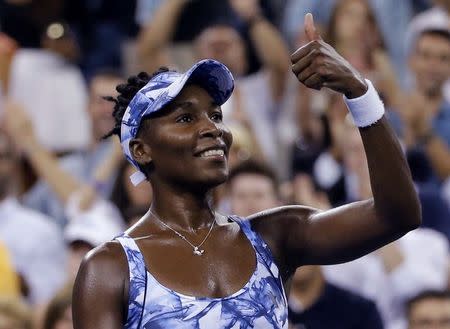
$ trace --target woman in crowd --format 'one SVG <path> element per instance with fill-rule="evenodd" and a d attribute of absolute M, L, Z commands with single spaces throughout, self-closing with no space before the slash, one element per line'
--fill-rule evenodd
<path fill-rule="evenodd" d="M 152 76 L 142 73 L 119 86 L 115 109 L 116 125 L 112 133 L 119 135 L 126 158 L 139 170 L 131 178 L 136 185 L 147 179 L 152 183 L 153 197 L 149 211 L 141 220 L 114 241 L 107 243 L 88 254 L 80 268 L 74 288 L 74 329 L 129 328 L 287 328 L 287 294 L 291 277 L 299 266 L 310 264 L 327 264 L 347 261 L 359 257 L 396 239 L 420 224 L 420 209 L 405 159 L 393 133 L 383 115 L 384 109 L 372 84 L 366 80 L 328 44 L 322 41 L 315 29 L 311 15 L 306 15 L 305 28 L 309 42 L 292 55 L 292 70 L 300 82 L 313 89 L 326 87 L 343 94 L 364 142 L 373 189 L 374 198 L 326 211 L 300 206 L 287 206 L 268 210 L 249 217 L 245 221 L 235 216 L 226 216 L 216 213 L 212 205 L 212 194 L 215 187 L 226 181 L 228 174 L 227 157 L 233 138 L 222 120 L 221 106 L 230 96 L 233 89 L 233 79 L 228 69 L 221 63 L 211 60 L 200 61 L 184 74 L 161 69 Z"/>

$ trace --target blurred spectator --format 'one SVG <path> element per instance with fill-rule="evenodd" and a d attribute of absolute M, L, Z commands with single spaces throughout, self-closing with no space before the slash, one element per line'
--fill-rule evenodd
<path fill-rule="evenodd" d="M 331 45 L 360 72 L 367 78 L 373 82 L 388 108 L 398 108 L 400 105 L 400 90 L 397 82 L 397 78 L 389 58 L 385 50 L 384 40 L 383 36 L 379 30 L 379 25 L 375 17 L 368 0 L 342 0 L 337 2 L 331 13 L 330 19 L 326 30 L 327 42 Z"/>
<path fill-rule="evenodd" d="M 446 329 L 450 328 L 450 291 L 424 291 L 407 302 L 407 307 L 408 329 L 427 329 L 431 328 L 438 329 Z"/>
<path fill-rule="evenodd" d="M 407 158 L 411 171 L 413 180 L 417 188 L 422 209 L 422 226 L 436 230 L 444 234 L 450 242 L 450 203 L 445 203 L 445 191 L 441 192 L 439 186 L 436 182 L 435 175 L 433 171 L 429 160 L 424 152 L 417 148 L 408 150 L 407 154 Z"/>
<path fill-rule="evenodd" d="M 449 247 L 447 239 L 437 231 L 421 228 L 413 231 L 396 241 L 370 254 L 350 263 L 325 267 L 325 276 L 330 282 L 351 290 L 375 301 L 382 315 L 385 324 L 388 329 L 403 321 L 403 303 L 412 296 L 425 289 L 442 289 L 447 285 L 449 265 Z M 366 199 L 371 197 L 370 179 L 362 142 L 358 130 L 347 122 L 344 132 L 340 136 L 338 143 L 343 152 L 343 168 L 346 193 L 348 201 L 356 201 Z M 427 248 L 423 248 L 426 244 Z"/>
<path fill-rule="evenodd" d="M 435 29 L 440 30 L 450 29 L 450 2 L 447 0 L 431 0 L 429 1 L 435 5 L 424 12 L 419 14 L 412 19 L 409 25 L 406 35 L 405 34 L 407 52 L 410 53 L 415 46 L 417 37 L 425 30 L 431 30 Z M 444 95 L 448 101 L 450 98 L 450 80 L 447 81 L 444 87 Z"/>
<path fill-rule="evenodd" d="M 394 1 L 388 0 L 368 0 L 376 17 L 376 22 L 380 27 L 383 39 L 386 41 L 386 46 L 394 64 L 395 73 L 400 77 L 402 82 L 405 75 L 406 67 L 404 60 L 404 48 L 401 40 L 403 40 L 410 20 L 413 14 L 411 0 L 398 0 Z M 314 16 L 317 23 L 323 27 L 327 26 L 334 7 L 345 1 L 327 0 L 288 0 L 286 5 L 283 23 L 283 29 L 289 40 L 291 45 L 295 44 L 299 27 L 303 26 L 303 18 L 307 12 L 311 12 Z M 350 16 L 346 20 L 349 25 L 353 24 L 352 20 L 359 21 L 361 17 Z M 362 36 L 366 41 L 370 41 L 371 35 L 363 34 Z M 349 28 L 348 32 L 353 33 Z"/>
<path fill-rule="evenodd" d="M 7 111 L 15 115 L 8 115 L 7 126 L 17 142 L 40 179 L 31 190 L 26 193 L 23 198 L 25 203 L 33 208 L 50 215 L 61 225 L 65 224 L 64 206 L 71 194 L 82 188 L 86 191 L 86 200 L 82 203 L 87 205 L 97 194 L 105 199 L 109 198 L 116 178 L 117 169 L 123 158 L 118 139 L 102 140 L 101 137 L 107 133 L 115 123 L 112 116 L 112 103 L 102 98 L 116 94 L 115 89 L 116 85 L 122 82 L 116 73 L 104 70 L 91 80 L 88 111 L 92 122 L 92 137 L 89 141 L 89 146 L 85 151 L 66 156 L 59 161 L 39 143 L 33 131 L 31 120 L 18 104 Z"/>
<path fill-rule="evenodd" d="M 72 312 L 72 288 L 73 284 L 71 282 L 63 288 L 50 302 L 45 313 L 44 319 L 44 323 L 41 329 L 73 329 Z"/>
<path fill-rule="evenodd" d="M 450 29 L 440 30 L 424 30 L 418 37 L 410 57 L 410 65 L 415 77 L 415 88 L 408 97 L 408 101 L 403 110 L 403 115 L 408 125 L 407 143 L 412 146 L 416 145 L 423 148 L 428 157 L 435 172 L 441 180 L 445 180 L 450 174 L 450 101 L 444 97 L 443 90 L 444 83 L 450 76 Z"/>
<path fill-rule="evenodd" d="M 329 329 L 351 329 L 355 328 L 374 329 L 384 329 L 379 312 L 373 302 L 360 296 L 338 287 L 326 281 L 319 266 L 305 266 L 298 269 L 293 277 L 289 297 L 289 321 L 291 329 L 320 329 L 324 328 Z"/>
<path fill-rule="evenodd" d="M 135 37 L 137 30 L 137 26 L 134 20 L 134 16 L 136 8 L 136 0 L 129 0 L 125 1 L 117 0 L 65 0 L 66 4 L 65 11 L 65 17 L 74 29 L 80 42 L 84 55 L 81 61 L 81 68 L 88 81 L 94 76 L 99 69 L 112 68 L 119 70 L 122 68 L 122 46 L 128 37 Z"/>
<path fill-rule="evenodd" d="M 11 65 L 9 90 L 8 95 L 22 104 L 31 117 L 39 141 L 47 148 L 53 151 L 62 153 L 82 150 L 87 147 L 90 139 L 90 124 L 86 109 L 87 99 L 85 82 L 78 68 L 72 63 L 79 55 L 79 50 L 73 34 L 68 25 L 62 22 L 54 22 L 47 26 L 42 36 L 41 43 L 42 49 L 21 48 L 17 51 Z"/>
<path fill-rule="evenodd" d="M 262 69 L 256 73 L 248 75 L 249 71 L 249 63 L 246 56 L 247 52 L 243 37 L 239 32 L 232 18 L 218 17 L 202 29 L 193 41 L 194 51 L 196 59 L 213 58 L 222 62 L 229 68 L 236 78 L 235 90 L 229 101 L 222 106 L 226 122 L 237 121 L 249 130 L 255 137 L 266 159 L 275 166 L 278 161 L 277 152 L 276 133 L 272 123 L 276 117 L 277 105 L 284 95 L 285 83 L 290 64 L 288 51 L 281 36 L 274 26 L 265 19 L 257 0 L 247 1 L 230 0 L 229 3 L 238 19 L 243 22 L 257 56 L 262 63 Z M 167 0 L 159 9 L 148 26 L 142 30 L 139 40 L 138 48 L 141 60 L 161 58 L 161 50 L 165 50 L 169 46 L 178 20 L 183 9 L 189 1 Z"/>
<path fill-rule="evenodd" d="M 347 110 L 342 98 L 336 94 L 331 94 L 328 100 L 329 102 L 325 113 L 318 115 L 310 110 L 304 103 L 297 103 L 297 114 L 301 132 L 301 136 L 295 146 L 293 157 L 293 165 L 294 173 L 300 172 L 304 172 L 312 175 L 314 181 L 322 190 L 326 192 L 331 204 L 335 206 L 343 204 L 352 200 L 348 198 L 343 160 L 344 155 L 347 151 L 346 147 L 341 147 L 340 142 L 344 137 L 347 140 L 356 140 L 357 146 L 361 143 L 357 129 L 347 123 Z M 346 135 L 348 129 L 356 134 Z M 360 160 L 365 162 L 364 153 L 362 153 L 363 160 Z M 364 151 L 361 144 L 361 151 Z"/>
<path fill-rule="evenodd" d="M 62 17 L 64 10 L 64 0 L 2 0 L 0 3 L 0 23 L 2 31 L 18 43 L 19 47 L 28 48 L 39 48 L 40 44 L 41 35 L 45 28 L 51 21 Z"/>
<path fill-rule="evenodd" d="M 269 167 L 263 163 L 258 162 L 251 160 L 247 160 L 235 166 L 231 171 L 227 182 L 229 195 L 230 211 L 238 216 L 246 217 L 258 212 L 281 205 L 279 198 L 278 183 L 274 171 Z"/>
<path fill-rule="evenodd" d="M 0 284 L 0 296 L 13 297 L 19 297 L 20 293 L 20 289 L 19 282 L 18 278 L 12 264 L 9 253 L 5 246 L 0 242 L 0 279 L 1 277 Z"/>
<path fill-rule="evenodd" d="M 3 131 L 0 131 L 0 216 L 0 239 L 4 242 L 11 254 L 12 261 L 17 272 L 21 275 L 25 288 L 29 289 L 28 301 L 36 304 L 46 302 L 64 282 L 65 249 L 60 230 L 52 221 L 52 219 L 25 207 L 20 204 L 15 196 L 17 167 L 17 155 L 11 144 L 11 140 L 7 138 Z"/>
<path fill-rule="evenodd" d="M 313 207 L 322 210 L 330 209 L 331 207 L 329 200 L 327 196 L 324 192 L 319 190 L 315 185 L 311 176 L 305 173 L 298 172 L 300 173 L 296 173 L 293 179 L 289 199 L 290 203 Z"/>
<path fill-rule="evenodd" d="M 133 185 L 129 177 L 135 172 L 135 168 L 127 161 L 122 161 L 122 163 L 118 170 L 117 178 L 113 187 L 111 195 L 111 201 L 116 205 L 125 221 L 129 224 L 131 223 L 127 220 L 132 218 L 126 212 L 134 208 L 140 209 L 144 207 L 147 211 L 152 199 L 152 189 L 151 184 L 147 181 L 145 181 L 136 186 Z"/>
<path fill-rule="evenodd" d="M 344 174 L 341 161 L 345 150 L 339 147 L 338 142 L 345 131 L 344 125 L 348 111 L 341 97 L 334 93 L 325 92 L 317 93 L 297 84 L 295 88 L 293 98 L 294 117 L 297 124 L 298 137 L 293 146 L 292 161 L 294 172 L 300 171 L 313 174 L 315 182 L 327 192 L 330 202 L 334 205 L 339 205 L 346 202 Z M 401 109 L 402 94 L 388 57 L 384 51 L 384 44 L 373 13 L 367 0 L 344 0 L 336 3 L 332 10 L 327 32 L 328 42 L 336 48 L 341 55 L 361 71 L 368 78 L 372 80 L 383 97 L 388 108 L 386 115 L 398 134 L 402 134 L 402 125 L 398 114 L 388 109 Z M 298 45 L 304 43 L 303 31 L 298 32 Z"/>
<path fill-rule="evenodd" d="M 17 298 L 5 297 L 0 297 L 0 329 L 32 329 L 32 318 L 30 309 L 21 300 Z"/>
<path fill-rule="evenodd" d="M 403 305 L 408 299 L 424 290 L 431 289 L 443 289 L 447 286 L 448 274 L 448 242 L 440 233 L 428 229 L 417 229 L 392 244 L 350 263 L 323 267 L 325 276 L 330 282 L 360 294 L 375 301 L 382 315 L 386 328 L 404 328 Z"/>
<path fill-rule="evenodd" d="M 264 157 L 257 141 L 254 135 L 245 127 L 241 124 L 237 122 L 232 122 L 227 124 L 227 126 L 230 130 L 233 136 L 233 142 L 229 151 L 228 160 L 230 168 L 231 168 L 237 165 L 241 162 L 247 160 L 251 158 L 257 160 L 263 161 Z"/>
<path fill-rule="evenodd" d="M 97 199 L 87 210 L 80 210 L 76 196 L 71 199 L 68 207 L 67 207 L 69 222 L 64 231 L 64 236 L 65 240 L 68 245 L 68 265 L 67 272 L 69 280 L 74 280 L 79 268 L 81 261 L 87 252 L 103 243 L 108 241 L 119 235 L 126 228 L 119 212 L 116 207 L 106 200 Z"/>

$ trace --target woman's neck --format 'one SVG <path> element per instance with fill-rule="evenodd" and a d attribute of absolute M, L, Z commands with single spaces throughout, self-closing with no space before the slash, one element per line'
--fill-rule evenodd
<path fill-rule="evenodd" d="M 190 191 L 183 189 L 181 190 L 175 187 L 166 185 L 162 186 L 154 185 L 153 200 L 150 210 L 154 213 L 163 221 L 168 225 L 174 229 L 195 232 L 196 230 L 209 227 L 215 214 L 213 207 L 213 197 L 212 190 L 202 191 Z"/>

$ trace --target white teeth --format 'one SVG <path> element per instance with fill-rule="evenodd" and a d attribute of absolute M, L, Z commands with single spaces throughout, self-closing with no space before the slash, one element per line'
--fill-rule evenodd
<path fill-rule="evenodd" d="M 211 150 L 205 151 L 200 154 L 201 157 L 218 156 L 224 156 L 224 151 L 220 149 L 214 149 L 216 150 Z"/>

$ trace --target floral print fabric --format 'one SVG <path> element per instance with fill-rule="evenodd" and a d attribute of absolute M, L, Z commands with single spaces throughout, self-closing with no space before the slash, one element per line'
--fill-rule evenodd
<path fill-rule="evenodd" d="M 250 228 L 250 224 L 236 217 L 229 217 L 238 223 L 256 251 L 257 264 L 256 269 L 250 279 L 243 288 L 231 295 L 223 298 L 215 298 L 187 296 L 176 292 L 162 285 L 147 271 L 143 257 L 138 247 L 133 239 L 125 234 L 116 239 L 122 244 L 128 260 L 130 276 L 128 316 L 125 329 L 158 329 L 162 328 L 187 329 L 245 329 L 249 328 L 268 329 L 287 329 L 287 302 L 279 272 L 268 247 L 264 241 Z"/>

